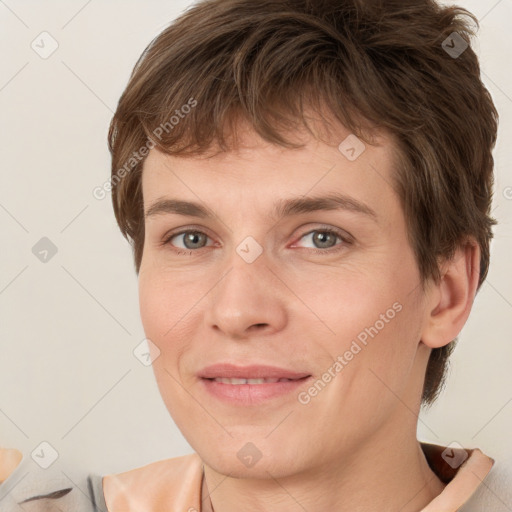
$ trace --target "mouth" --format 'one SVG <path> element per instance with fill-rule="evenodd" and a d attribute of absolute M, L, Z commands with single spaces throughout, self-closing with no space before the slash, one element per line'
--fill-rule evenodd
<path fill-rule="evenodd" d="M 307 373 L 270 366 L 237 366 L 230 364 L 218 364 L 206 368 L 199 372 L 198 376 L 205 390 L 209 395 L 224 403 L 237 406 L 245 406 L 256 405 L 276 399 L 290 399 L 293 391 L 310 379 L 312 375 Z"/>

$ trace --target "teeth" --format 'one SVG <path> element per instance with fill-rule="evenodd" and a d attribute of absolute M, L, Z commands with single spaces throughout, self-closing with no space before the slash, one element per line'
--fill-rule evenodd
<path fill-rule="evenodd" d="M 282 382 L 287 382 L 292 379 L 281 378 L 283 379 L 271 378 L 244 379 L 242 378 L 215 378 L 214 381 L 219 382 L 225 384 L 237 385 L 248 384 L 255 385 L 260 384 Z"/>

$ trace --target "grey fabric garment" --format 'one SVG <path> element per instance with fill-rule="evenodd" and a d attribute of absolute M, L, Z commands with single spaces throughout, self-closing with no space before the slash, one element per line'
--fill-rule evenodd
<path fill-rule="evenodd" d="M 29 456 L 25 456 L 13 473 L 0 486 L 0 512 L 108 512 L 103 495 L 102 482 L 102 477 L 98 475 L 89 475 L 73 467 L 73 465 L 59 459 L 47 469 L 43 469 Z"/>

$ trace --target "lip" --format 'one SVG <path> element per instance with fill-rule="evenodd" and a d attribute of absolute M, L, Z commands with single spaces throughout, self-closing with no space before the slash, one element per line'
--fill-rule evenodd
<path fill-rule="evenodd" d="M 198 372 L 198 377 L 205 379 L 224 378 L 244 378 L 248 379 L 265 378 L 270 378 L 298 380 L 311 375 L 310 374 L 272 366 L 262 365 L 238 366 L 228 363 L 221 363 L 209 366 Z"/>
<path fill-rule="evenodd" d="M 214 365 L 203 369 L 198 374 L 201 384 L 208 395 L 230 405 L 239 406 L 253 406 L 281 398 L 286 398 L 311 378 L 310 374 L 272 366 L 259 365 L 243 366 L 236 366 L 228 363 Z M 256 379 L 260 378 L 279 379 L 290 379 L 289 381 L 258 384 L 231 384 L 214 381 L 215 378 L 235 378 Z"/>

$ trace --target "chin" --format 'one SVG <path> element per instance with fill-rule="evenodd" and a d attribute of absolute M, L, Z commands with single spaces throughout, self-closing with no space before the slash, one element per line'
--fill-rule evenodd
<path fill-rule="evenodd" d="M 254 443 L 248 442 L 231 441 L 223 447 L 219 443 L 217 449 L 211 450 L 212 444 L 205 450 L 196 450 L 205 464 L 218 473 L 234 478 L 247 479 L 261 479 L 282 478 L 302 471 L 301 462 L 296 455 L 287 452 L 263 439 Z M 232 448 L 236 445 L 237 449 Z"/>
<path fill-rule="evenodd" d="M 273 478 L 281 478 L 290 474 L 291 469 L 290 464 L 284 461 L 266 460 L 263 458 L 251 467 L 246 467 L 237 459 L 234 460 L 233 457 L 225 458 L 219 458 L 214 455 L 206 458 L 202 457 L 204 463 L 220 474 L 233 478 L 242 479 L 252 479 L 265 480 Z"/>

